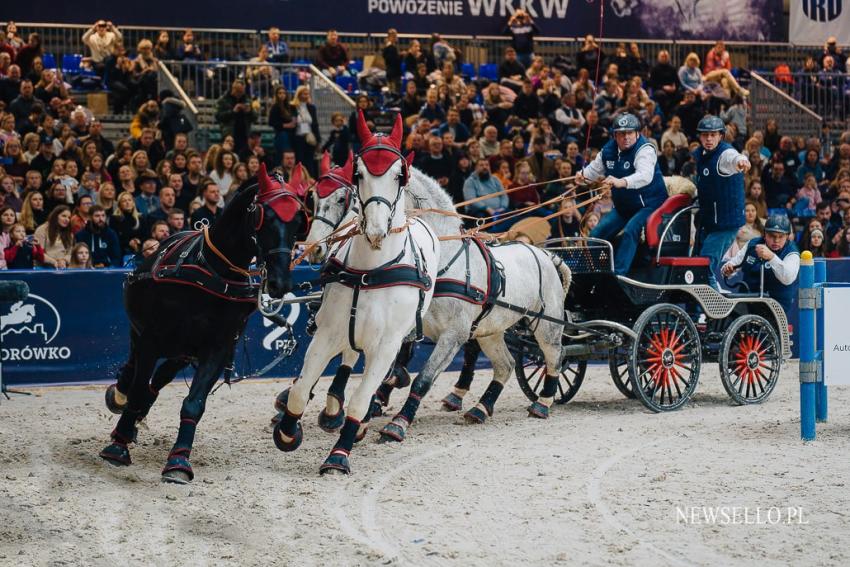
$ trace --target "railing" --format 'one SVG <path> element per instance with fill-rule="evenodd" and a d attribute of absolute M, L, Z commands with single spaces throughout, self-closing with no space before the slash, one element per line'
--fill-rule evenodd
<path fill-rule="evenodd" d="M 798 136 L 820 138 L 823 118 L 782 89 L 773 84 L 769 79 L 754 71 L 751 75 L 750 91 L 751 113 L 750 117 L 752 129 L 764 129 L 767 120 L 771 118 L 781 121 L 783 135 Z"/>
<path fill-rule="evenodd" d="M 335 83 L 323 75 L 315 66 L 264 62 L 224 61 L 165 61 L 160 63 L 160 67 L 171 76 L 182 92 L 188 98 L 200 101 L 216 101 L 230 90 L 234 80 L 239 79 L 245 81 L 248 94 L 254 101 L 255 107 L 259 115 L 258 125 L 265 124 L 275 91 L 280 86 L 284 86 L 291 94 L 300 84 L 308 85 L 314 102 L 317 106 L 320 132 L 324 139 L 330 127 L 330 117 L 335 112 L 342 112 L 347 116 L 355 106 L 354 101 Z"/>
<path fill-rule="evenodd" d="M 800 68 L 807 56 L 819 54 L 822 46 L 758 42 L 726 42 L 734 66 L 759 70 L 771 70 L 782 62 L 793 68 Z M 261 30 L 227 29 L 194 29 L 195 40 L 205 59 L 246 60 L 256 55 L 261 44 L 267 41 L 267 35 Z M 90 26 L 69 24 L 18 23 L 19 33 L 25 37 L 29 32 L 41 33 L 44 51 L 55 55 L 73 53 L 88 54 L 81 37 Z M 693 51 L 703 58 L 712 45 L 712 41 L 659 41 L 606 38 L 599 42 L 603 50 L 610 55 L 620 42 L 638 44 L 646 61 L 653 63 L 659 50 L 668 49 L 674 66 L 681 64 L 688 53 Z M 442 36 L 460 52 L 463 62 L 479 65 L 483 63 L 499 63 L 510 40 L 507 36 L 450 36 Z M 317 50 L 325 40 L 325 32 L 285 31 L 280 35 L 289 47 L 289 60 L 296 63 L 314 60 Z M 123 35 L 123 43 L 129 53 L 134 54 L 139 41 L 146 38 L 155 41 L 160 30 L 169 33 L 172 48 L 177 48 L 183 33 L 182 27 L 118 26 Z M 357 59 L 379 52 L 386 38 L 386 33 L 340 33 L 340 40 L 348 49 L 351 58 Z M 564 37 L 539 37 L 536 41 L 537 53 L 550 60 L 557 55 L 575 56 L 584 38 Z M 403 49 L 414 39 L 420 40 L 425 48 L 430 41 L 429 35 L 400 34 L 400 42 Z"/>
<path fill-rule="evenodd" d="M 761 77 L 775 87 L 801 103 L 823 118 L 824 122 L 831 127 L 839 130 L 846 129 L 850 120 L 850 109 L 848 105 L 850 101 L 850 74 L 817 72 L 807 73 L 798 72 L 790 73 L 760 73 Z"/>

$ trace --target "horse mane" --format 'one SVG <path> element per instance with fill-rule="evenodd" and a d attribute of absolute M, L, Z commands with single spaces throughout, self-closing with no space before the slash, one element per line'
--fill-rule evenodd
<path fill-rule="evenodd" d="M 455 208 L 450 195 L 434 179 L 415 167 L 410 167 L 410 180 L 406 188 L 406 204 L 408 209 L 420 208 L 425 209 L 430 208 L 455 213 Z M 455 216 L 443 215 L 439 213 L 424 213 L 420 217 L 430 225 L 439 236 L 457 234 L 461 229 L 461 219 Z"/>

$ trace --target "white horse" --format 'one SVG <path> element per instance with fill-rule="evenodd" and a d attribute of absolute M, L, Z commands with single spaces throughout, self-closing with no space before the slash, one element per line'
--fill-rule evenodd
<path fill-rule="evenodd" d="M 356 161 L 358 199 L 361 205 L 358 232 L 336 249 L 323 274 L 325 288 L 322 304 L 316 316 L 317 330 L 308 348 L 301 374 L 289 392 L 283 417 L 274 428 L 274 441 L 279 449 L 291 452 L 302 442 L 303 432 L 299 422 L 316 382 L 331 359 L 342 352 L 343 360 L 351 360 L 359 349 L 365 356 L 365 367 L 361 382 L 349 402 L 346 417 L 336 445 L 320 468 L 321 473 L 336 471 L 348 473 L 350 468 L 348 457 L 356 437 L 364 436 L 371 397 L 390 367 L 405 337 L 414 329 L 420 332 L 421 320 L 431 304 L 441 249 L 435 233 L 422 219 L 407 219 L 403 200 L 409 175 L 409 165 L 400 153 L 402 125 L 399 115 L 389 136 L 370 133 L 361 111 L 357 123 L 357 133 L 361 142 L 361 152 Z"/>
<path fill-rule="evenodd" d="M 494 379 L 476 406 L 465 414 L 467 421 L 480 423 L 493 413 L 494 404 L 504 384 L 509 380 L 514 368 L 513 359 L 504 342 L 504 332 L 524 315 L 515 310 L 496 306 L 472 329 L 482 310 L 482 303 L 457 298 L 455 294 L 442 294 L 438 291 L 424 320 L 425 335 L 437 342 L 435 350 L 415 382 L 404 408 L 380 433 L 387 440 L 402 440 L 421 399 L 436 378 L 446 367 L 460 346 L 472 335 L 493 363 Z M 569 270 L 560 259 L 534 247 L 516 244 L 490 248 L 495 263 L 504 267 L 505 287 L 501 300 L 531 313 L 540 312 L 553 319 L 562 319 L 564 298 L 571 279 Z M 488 259 L 484 250 L 466 240 L 447 240 L 441 243 L 441 269 L 437 284 L 451 280 L 465 283 L 467 269 L 471 273 L 470 286 L 486 294 L 488 285 Z M 542 347 L 547 363 L 547 377 L 541 398 L 529 408 L 530 416 L 546 417 L 554 396 L 560 365 L 562 325 L 550 320 L 539 320 L 535 327 L 535 336 Z M 318 209 L 327 220 L 323 227 L 314 221 L 308 240 L 319 240 L 331 233 L 333 226 L 343 224 L 351 218 L 354 205 L 346 197 L 347 188 L 327 182 L 318 193 Z M 454 207 L 448 194 L 430 177 L 412 167 L 411 181 L 407 187 L 408 207 L 454 212 Z M 458 236 L 462 230 L 459 217 L 438 213 L 426 213 L 422 215 L 440 236 Z M 345 381 L 335 378 L 325 412 L 320 418 L 338 415 L 340 391 L 344 391 Z M 470 384 L 459 382 L 445 401 L 446 409 L 459 409 Z M 320 260 L 325 251 L 321 248 L 313 259 Z M 349 365 L 345 378 L 356 360 L 342 361 Z"/>

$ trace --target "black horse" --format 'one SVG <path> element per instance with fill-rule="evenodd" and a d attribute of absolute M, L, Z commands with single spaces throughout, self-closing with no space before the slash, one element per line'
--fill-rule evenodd
<path fill-rule="evenodd" d="M 124 300 L 131 327 L 129 360 L 119 373 L 118 382 L 107 389 L 106 398 L 108 408 L 121 416 L 112 434 L 112 443 L 99 452 L 102 458 L 113 465 L 130 465 L 128 445 L 135 440 L 137 423 L 147 415 L 162 388 L 173 380 L 176 373 L 190 364 L 197 365 L 189 393 L 181 406 L 179 433 L 162 472 L 164 481 L 183 483 L 191 481 L 194 475 L 189 460 L 197 424 L 204 412 L 206 399 L 212 387 L 223 372 L 231 370 L 235 347 L 251 314 L 257 307 L 260 292 L 279 299 L 293 288 L 290 270 L 291 250 L 297 235 L 305 234 L 309 220 L 302 199 L 305 193 L 300 182 L 300 166 L 288 185 L 281 179 L 270 178 L 263 165 L 256 181 L 241 187 L 214 226 L 195 232 L 178 233 L 163 243 L 157 253 L 146 260 L 127 279 L 124 286 Z M 248 268 L 255 256 L 258 260 L 261 284 L 253 284 Z"/>

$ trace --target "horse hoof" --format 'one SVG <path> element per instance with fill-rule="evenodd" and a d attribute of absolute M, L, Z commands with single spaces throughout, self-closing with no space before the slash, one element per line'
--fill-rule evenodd
<path fill-rule="evenodd" d="M 462 405 L 463 399 L 452 392 L 445 396 L 442 402 L 442 410 L 450 412 L 459 411 L 462 409 Z"/>
<path fill-rule="evenodd" d="M 371 418 L 381 417 L 383 414 L 383 408 L 380 402 L 376 400 L 373 400 L 370 405 L 369 411 Z"/>
<path fill-rule="evenodd" d="M 548 419 L 549 415 L 549 408 L 543 404 L 538 401 L 534 401 L 528 409 L 528 416 L 540 419 Z"/>
<path fill-rule="evenodd" d="M 127 466 L 132 464 L 129 451 L 125 444 L 112 443 L 103 449 L 98 455 L 109 464 L 115 466 Z"/>
<path fill-rule="evenodd" d="M 166 464 L 161 473 L 163 482 L 181 484 L 187 484 L 193 480 L 194 474 L 188 458 L 180 454 L 171 454 Z"/>
<path fill-rule="evenodd" d="M 281 413 L 285 412 L 286 410 L 290 388 L 287 388 L 278 394 L 275 400 L 274 406 L 277 411 Z"/>
<path fill-rule="evenodd" d="M 484 424 L 488 418 L 487 414 L 476 406 L 467 411 L 464 415 L 465 423 L 472 424 Z"/>
<path fill-rule="evenodd" d="M 116 384 L 112 384 L 107 389 L 105 393 L 105 403 L 110 412 L 114 414 L 121 414 L 126 406 L 127 400 L 126 396 L 119 391 Z"/>
<path fill-rule="evenodd" d="M 303 440 L 303 430 L 300 423 L 296 423 L 296 430 L 294 436 L 288 440 L 283 438 L 283 434 L 280 429 L 280 423 L 277 423 L 274 428 L 273 432 L 273 436 L 276 447 L 283 452 L 291 452 L 297 449 L 301 444 Z"/>
<path fill-rule="evenodd" d="M 350 474 L 349 458 L 344 454 L 335 452 L 332 452 L 323 463 L 319 469 L 320 475 L 333 474 Z"/>
<path fill-rule="evenodd" d="M 393 421 L 386 424 L 380 431 L 380 441 L 384 443 L 389 442 L 403 442 L 405 438 L 406 432 L 404 427 L 394 421 Z"/>
<path fill-rule="evenodd" d="M 318 416 L 318 426 L 324 431 L 328 433 L 337 433 L 343 425 L 345 421 L 345 413 L 341 408 L 335 416 L 329 416 L 323 408 Z"/>
<path fill-rule="evenodd" d="M 275 425 L 280 422 L 284 415 L 284 413 L 283 412 L 279 412 L 269 420 L 271 425 Z"/>

